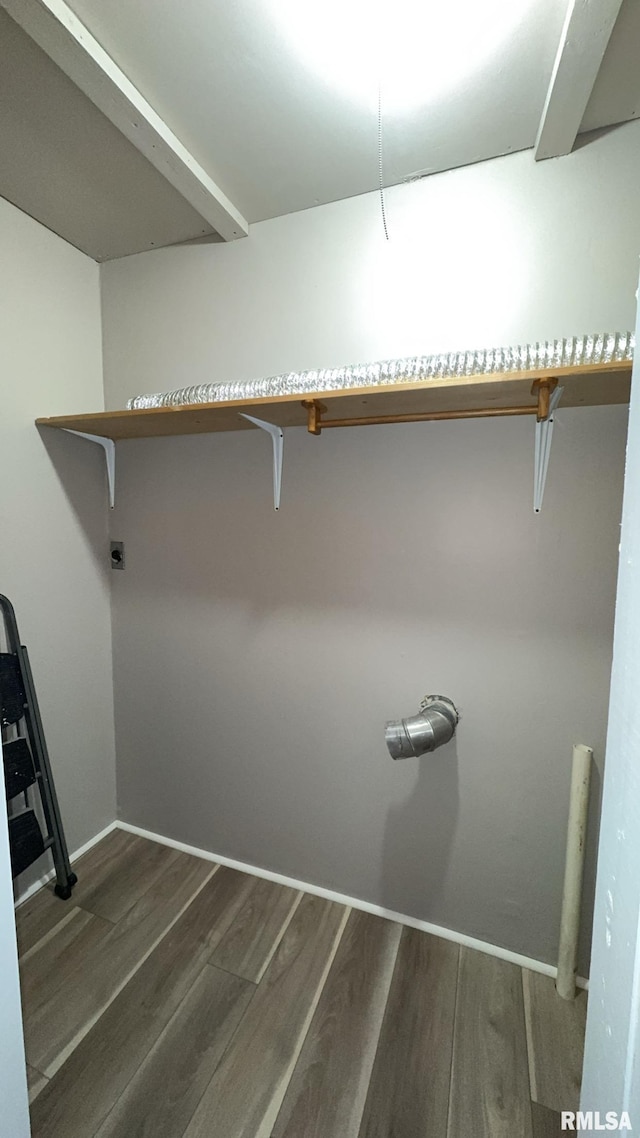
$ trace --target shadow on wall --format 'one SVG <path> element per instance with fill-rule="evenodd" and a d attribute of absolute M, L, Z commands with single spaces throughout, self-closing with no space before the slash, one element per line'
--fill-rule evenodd
<path fill-rule="evenodd" d="M 399 768 L 411 763 L 417 765 L 417 778 L 408 796 L 389 810 L 385 826 L 382 858 L 381 905 L 394 911 L 437 922 L 437 903 L 445 884 L 459 813 L 459 788 L 457 747 L 455 736 L 448 744 L 422 757 L 395 761 Z"/>
<path fill-rule="evenodd" d="M 103 451 L 88 440 L 70 439 L 66 433 L 42 426 L 38 432 L 69 505 L 79 525 L 79 530 L 90 552 L 103 583 L 108 587 L 110 568 L 108 554 L 108 502 Z"/>

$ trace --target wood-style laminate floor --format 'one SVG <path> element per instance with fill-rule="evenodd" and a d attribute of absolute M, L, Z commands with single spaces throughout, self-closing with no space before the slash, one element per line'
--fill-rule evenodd
<path fill-rule="evenodd" d="M 573 1004 L 560 1000 L 550 979 L 442 939 L 187 855 L 116 829 L 76 864 L 79 881 L 69 902 L 60 902 L 47 887 L 16 911 L 33 1138 L 546 1138 L 560 1134 L 560 1111 L 577 1109 L 586 1005 L 585 992 Z"/>

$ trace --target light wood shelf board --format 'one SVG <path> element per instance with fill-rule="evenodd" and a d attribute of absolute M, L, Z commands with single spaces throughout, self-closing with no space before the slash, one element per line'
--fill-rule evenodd
<path fill-rule="evenodd" d="M 77 431 L 115 440 L 257 429 L 240 415 L 244 412 L 284 428 L 307 425 L 307 414 L 303 400 L 320 399 L 328 408 L 324 419 L 413 414 L 432 412 L 457 412 L 482 408 L 509 408 L 536 403 L 530 389 L 535 379 L 555 376 L 564 389 L 561 407 L 596 406 L 628 403 L 630 398 L 631 362 L 531 371 L 475 375 L 386 385 L 175 407 L 112 411 L 37 419 L 36 425 Z"/>

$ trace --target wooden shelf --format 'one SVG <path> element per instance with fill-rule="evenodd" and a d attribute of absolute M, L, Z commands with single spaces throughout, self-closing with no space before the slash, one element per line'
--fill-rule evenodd
<path fill-rule="evenodd" d="M 629 403 L 632 363 L 620 363 L 440 379 L 400 384 L 165 408 L 117 411 L 37 419 L 37 425 L 80 432 L 114 440 L 255 429 L 254 425 L 240 416 L 247 413 L 282 428 L 307 425 L 308 413 L 302 402 L 314 399 L 324 403 L 323 424 L 329 426 L 332 419 L 351 419 L 422 415 L 455 416 L 480 410 L 489 414 L 499 414 L 513 408 L 536 409 L 536 399 L 531 393 L 532 382 L 539 378 L 556 378 L 563 389 L 561 408 Z"/>

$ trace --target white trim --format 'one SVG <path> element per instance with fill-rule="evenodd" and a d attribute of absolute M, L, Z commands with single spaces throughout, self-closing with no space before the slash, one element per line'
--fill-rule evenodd
<path fill-rule="evenodd" d="M 534 156 L 537 161 L 570 153 L 577 137 L 607 46 L 621 7 L 622 0 L 570 0 L 535 143 Z"/>
<path fill-rule="evenodd" d="M 0 4 L 52 60 L 214 229 L 226 241 L 248 235 L 248 223 L 236 207 L 147 101 L 64 0 L 0 0 Z"/>
<path fill-rule="evenodd" d="M 69 856 L 72 863 L 78 859 L 109 834 L 116 828 L 120 828 L 120 824 L 116 820 L 107 826 L 101 831 L 95 835 Z M 14 899 L 14 905 L 16 908 L 23 904 L 50 881 L 55 877 L 55 869 L 51 869 L 44 876 L 34 883 L 19 897 Z M 159 838 L 155 840 L 162 841 Z"/>
<path fill-rule="evenodd" d="M 311 894 L 405 925 L 515 964 L 523 968 L 555 978 L 557 973 L 556 967 L 498 946 L 408 915 L 396 912 L 375 904 L 269 870 L 189 845 L 119 820 L 116 824 L 118 828 L 191 855 Z M 578 977 L 577 986 L 588 989 L 588 980 Z"/>

